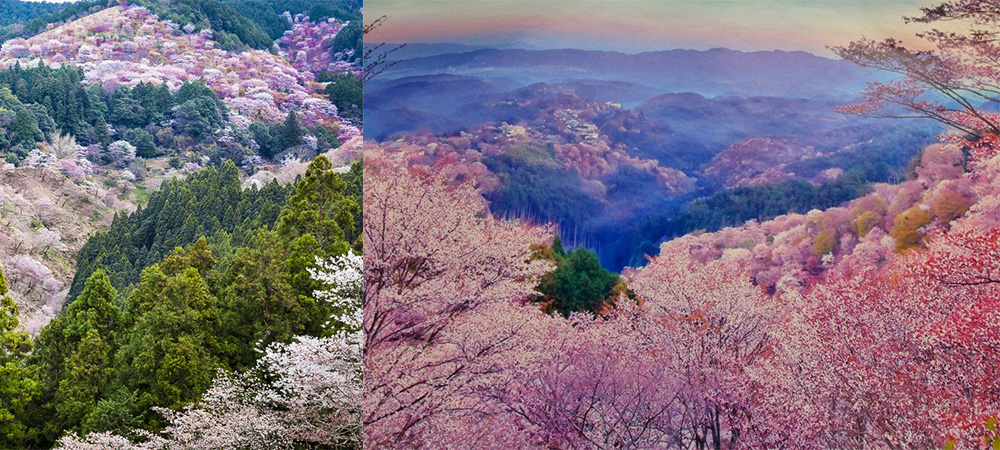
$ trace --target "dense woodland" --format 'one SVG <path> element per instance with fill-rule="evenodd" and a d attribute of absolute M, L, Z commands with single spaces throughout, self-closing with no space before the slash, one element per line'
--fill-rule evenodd
<path fill-rule="evenodd" d="M 83 71 L 72 68 L 51 69 L 45 66 L 23 70 L 18 63 L 11 69 L 0 71 L 0 84 L 7 85 L 5 111 L 0 114 L 0 121 L 12 124 L 0 138 L 0 148 L 8 162 L 19 165 L 37 143 L 48 141 L 64 133 L 74 136 L 77 143 L 86 146 L 87 158 L 97 164 L 129 165 L 135 157 L 148 158 L 173 155 L 194 149 L 217 162 L 230 158 L 242 165 L 247 164 L 246 158 L 254 155 L 245 150 L 252 147 L 265 160 L 304 143 L 302 136 L 315 135 L 315 151 L 323 152 L 340 144 L 337 136 L 321 125 L 308 130 L 291 110 L 282 122 L 253 122 L 244 130 L 236 130 L 223 141 L 213 133 L 227 124 L 229 109 L 214 91 L 201 82 L 186 82 L 174 91 L 165 84 L 157 86 L 141 82 L 133 87 L 121 86 L 111 91 L 96 85 L 83 85 Z M 360 99 L 360 82 L 349 74 L 336 79 L 344 87 L 335 89 L 336 83 L 331 83 L 325 93 L 348 108 Z M 110 144 L 126 141 L 135 151 L 116 152 Z M 112 135 L 122 138 L 112 141 Z"/>
<path fill-rule="evenodd" d="M 7 26 L 20 23 L 27 22 L 38 17 L 58 11 L 60 9 L 60 5 L 53 3 L 31 2 L 26 2 L 15 0 L 4 0 L 0 5 L 4 12 L 3 16 L 0 19 L 0 26 Z"/>
<path fill-rule="evenodd" d="M 330 319 L 345 315 L 344 305 L 325 302 L 314 294 L 325 285 L 308 274 L 307 266 L 361 249 L 356 220 L 360 220 L 361 166 L 356 163 L 352 172 L 341 175 L 331 172 L 329 162 L 321 157 L 312 163 L 303 180 L 292 188 L 270 185 L 262 190 L 241 190 L 237 169 L 230 161 L 219 171 L 209 168 L 152 194 L 149 208 L 118 218 L 110 230 L 94 236 L 86 245 L 77 277 L 82 288 L 68 306 L 33 341 L 30 353 L 26 343 L 5 348 L 9 374 L 3 391 L 15 397 L 0 410 L 12 415 L 4 430 L 4 447 L 49 448 L 66 432 L 84 434 L 109 432 L 137 438 L 136 428 L 159 433 L 168 423 L 152 407 L 178 408 L 199 399 L 221 371 L 252 373 L 261 350 L 273 343 L 289 343 L 295 336 L 329 337 L 348 326 Z M 16 307 L 5 303 L 4 342 L 27 338 L 16 331 Z M 166 215 L 175 212 L 186 213 L 190 226 L 198 216 L 208 225 L 184 231 Z M 242 223 L 234 219 L 219 223 L 223 211 L 241 210 Z M 164 205 L 174 202 L 192 209 L 163 211 Z M 152 257 L 148 249 L 171 245 L 161 256 Z M 332 444 L 333 433 L 313 444 Z"/>

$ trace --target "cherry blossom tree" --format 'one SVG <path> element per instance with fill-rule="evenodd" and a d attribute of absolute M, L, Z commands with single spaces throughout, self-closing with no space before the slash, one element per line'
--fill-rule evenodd
<path fill-rule="evenodd" d="M 109 145 L 102 158 L 106 164 L 114 164 L 120 167 L 126 167 L 136 156 L 136 149 L 133 145 L 126 141 L 116 141 Z"/>
<path fill-rule="evenodd" d="M 334 334 L 328 337 L 297 336 L 292 343 L 273 343 L 266 348 L 257 365 L 258 370 L 270 384 L 260 395 L 272 414 L 285 428 L 284 436 L 297 442 L 348 448 L 361 448 L 362 394 L 361 321 L 362 257 L 350 252 L 328 261 L 318 260 L 316 268 L 309 270 L 312 277 L 327 287 L 314 293 L 316 298 L 333 304 L 335 312 L 327 326 Z"/>
<path fill-rule="evenodd" d="M 950 0 L 923 9 L 920 16 L 906 18 L 906 22 L 926 24 L 949 24 L 947 30 L 934 29 L 917 35 L 935 47 L 933 51 L 908 49 L 900 40 L 891 38 L 881 41 L 862 39 L 832 50 L 843 58 L 862 66 L 898 74 L 900 78 L 891 81 L 870 83 L 859 104 L 843 108 L 844 112 L 877 117 L 918 118 L 933 119 L 978 139 L 1000 134 L 1000 116 L 981 107 L 983 103 L 997 102 L 1000 91 L 1000 73 L 996 64 L 1000 56 L 1000 46 L 997 42 L 1000 35 L 1000 10 L 994 2 L 982 0 Z"/>
<path fill-rule="evenodd" d="M 363 257 L 350 251 L 348 253 L 327 261 L 317 258 L 316 267 L 308 269 L 313 279 L 325 285 L 327 289 L 314 291 L 314 297 L 335 305 L 339 311 L 336 315 L 327 325 L 342 339 L 346 342 L 361 343 L 362 336 L 358 334 L 361 330 L 362 324 L 362 316 L 361 294 L 363 287 Z"/>
<path fill-rule="evenodd" d="M 108 450 L 163 450 L 177 448 L 208 450 L 219 450 L 237 448 L 268 450 L 292 449 L 291 441 L 284 436 L 286 429 L 258 406 L 259 400 L 253 393 L 258 390 L 253 387 L 248 387 L 240 381 L 225 375 L 219 375 L 197 405 L 191 404 L 179 411 L 162 408 L 156 408 L 169 424 L 160 435 L 141 430 L 134 431 L 146 441 L 136 444 L 124 437 L 108 432 L 92 433 L 82 438 L 72 433 L 60 439 L 56 448 L 65 449 Z"/>
<path fill-rule="evenodd" d="M 496 371 L 493 359 L 509 352 L 517 355 L 519 337 L 529 334 L 523 328 L 532 321 L 523 314 L 540 312 L 520 305 L 532 292 L 538 278 L 551 268 L 547 262 L 530 260 L 530 246 L 550 240 L 549 229 L 493 219 L 476 190 L 468 185 L 453 186 L 440 176 L 423 177 L 409 172 L 399 160 L 372 154 L 365 158 L 364 273 L 365 286 L 363 294 L 364 421 L 365 446 L 396 447 L 423 442 L 435 433 L 456 432 L 456 423 L 471 423 L 460 419 L 475 416 L 475 398 L 467 390 L 488 383 L 487 375 Z"/>
<path fill-rule="evenodd" d="M 319 338 L 300 336 L 291 344 L 273 344 L 267 348 L 257 364 L 265 379 L 272 381 L 261 393 L 261 401 L 275 421 L 283 426 L 282 436 L 294 442 L 316 444 L 348 448 L 361 448 L 362 382 L 360 347 L 337 338 Z"/>
<path fill-rule="evenodd" d="M 169 425 L 160 433 L 133 430 L 144 442 L 136 443 L 112 433 L 94 433 L 81 437 L 72 433 L 60 439 L 58 448 L 105 450 L 218 449 L 245 448 L 257 450 L 292 449 L 294 445 L 361 449 L 362 386 L 360 332 L 360 313 L 362 274 L 362 257 L 349 253 L 329 261 L 319 261 L 310 274 L 326 288 L 315 293 L 317 299 L 335 304 L 337 313 L 330 323 L 335 335 L 328 337 L 297 336 L 289 343 L 273 343 L 264 348 L 255 370 L 242 374 L 220 373 L 199 402 L 186 405 L 181 411 L 155 407 Z"/>
<path fill-rule="evenodd" d="M 794 353 L 784 345 L 791 319 L 787 306 L 755 285 L 747 270 L 751 254 L 745 250 L 728 250 L 718 259 L 702 264 L 684 254 L 666 253 L 650 262 L 648 266 L 629 275 L 629 285 L 641 302 L 642 326 L 632 337 L 647 339 L 645 347 L 650 353 L 666 355 L 674 375 L 682 384 L 673 414 L 678 418 L 671 435 L 678 447 L 715 448 L 737 446 L 770 447 L 796 439 L 789 432 L 798 420 L 782 410 L 789 409 L 785 398 L 775 399 L 777 391 L 788 394 L 795 389 L 780 388 L 783 374 L 793 365 Z"/>

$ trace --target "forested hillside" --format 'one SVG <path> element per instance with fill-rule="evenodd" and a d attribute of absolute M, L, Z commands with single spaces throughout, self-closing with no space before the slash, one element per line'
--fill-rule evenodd
<path fill-rule="evenodd" d="M 796 53 L 675 50 L 631 54 L 580 50 L 475 50 L 402 60 L 380 84 L 381 103 L 366 105 L 388 133 L 367 144 L 363 320 L 363 438 L 365 447 L 395 449 L 435 447 L 506 449 L 1000 449 L 1000 276 L 1000 116 L 997 102 L 1000 11 L 987 1 L 955 0 L 925 5 L 904 18 L 907 26 L 926 27 L 916 47 L 906 38 L 867 39 L 829 48 L 840 61 Z M 790 38 L 797 41 L 819 30 L 763 20 L 756 1 L 751 14 L 728 2 L 723 21 L 691 2 L 682 8 L 644 9 L 632 19 L 640 31 L 649 19 L 692 21 L 655 35 L 682 40 L 713 26 L 728 40 L 733 17 L 740 20 L 739 40 Z M 559 4 L 574 20 L 566 42 L 646 36 L 635 29 L 584 31 L 579 23 L 603 23 L 571 4 Z M 864 8 L 823 5 L 799 17 L 855 28 L 870 17 L 834 18 Z M 604 238 L 567 251 L 563 244 L 597 217 L 607 226 Z M 618 275 L 603 269 L 586 247 L 603 252 L 635 247 Z M 769 89 L 821 66 L 827 70 L 801 78 L 778 97 L 719 93 L 720 88 Z M 857 69 L 873 75 L 863 88 L 843 97 Z M 555 81 L 515 87 L 536 77 Z M 609 83 L 609 71 L 631 72 Z M 470 21 L 494 19 L 462 12 Z"/>
<path fill-rule="evenodd" d="M 58 11 L 60 7 L 57 3 L 37 2 L 27 2 L 15 0 L 4 0 L 0 2 L 0 8 L 5 12 L 0 19 L 0 26 L 4 27 L 20 23 L 27 22 L 38 17 Z"/>
<path fill-rule="evenodd" d="M 174 448 L 209 445 L 219 448 L 360 448 L 360 351 L 356 334 L 360 327 L 362 165 L 358 162 L 361 127 L 359 63 L 349 49 L 360 36 L 336 42 L 340 31 L 361 22 L 360 3 L 253 1 L 165 1 L 111 2 L 99 1 L 0 10 L 0 119 L 0 372 L 0 448 Z"/>
<path fill-rule="evenodd" d="M 711 233 L 690 233 L 664 243 L 646 267 L 624 271 L 622 290 L 612 291 L 597 267 L 584 276 L 567 276 L 568 260 L 551 227 L 484 214 L 487 203 L 469 180 L 456 183 L 447 164 L 431 169 L 409 167 L 404 154 L 372 152 L 366 159 L 370 203 L 365 218 L 366 264 L 379 268 L 365 276 L 365 445 L 400 449 L 440 439 L 467 447 L 487 440 L 492 448 L 623 446 L 627 448 L 660 448 L 663 442 L 694 446 L 708 435 L 751 448 L 856 448 L 866 442 L 898 442 L 912 448 L 931 448 L 949 440 L 974 444 L 989 433 L 998 393 L 991 381 L 995 360 L 995 323 L 989 320 L 997 294 L 991 274 L 995 264 L 999 156 L 992 145 L 935 145 L 925 148 L 913 168 L 913 178 L 898 184 L 877 183 L 840 205 L 746 223 Z M 779 211 L 744 200 L 717 198 L 698 205 L 706 223 L 746 210 Z M 814 193 L 805 185 L 761 197 L 792 198 L 806 206 Z M 402 278 L 407 258 L 416 258 L 437 269 Z M 531 303 L 537 293 L 564 292 L 566 302 Z M 859 424 L 870 421 L 909 424 L 874 432 Z"/>
<path fill-rule="evenodd" d="M 111 211 L 147 203 L 150 192 L 166 181 L 231 159 L 243 174 L 262 173 L 257 179 L 266 184 L 265 174 L 280 175 L 299 162 L 337 148 L 359 134 L 360 110 L 341 120 L 331 99 L 348 109 L 360 103 L 360 85 L 351 62 L 332 51 L 333 40 L 347 21 L 326 16 L 345 11 L 309 6 L 320 19 L 309 21 L 305 5 L 299 14 L 279 16 L 288 27 L 270 53 L 253 50 L 228 52 L 212 39 L 212 29 L 184 31 L 177 23 L 165 22 L 145 8 L 129 5 L 93 5 L 71 4 L 45 18 L 69 20 L 31 38 L 7 40 L 0 49 L 0 125 L 0 154 L 12 172 L 47 179 L 44 173 L 55 170 L 66 182 L 57 190 L 90 204 L 110 207 L 80 215 L 75 228 L 63 228 L 68 222 L 41 221 L 37 227 L 28 217 L 52 215 L 40 209 L 49 203 L 61 209 L 67 201 L 33 193 L 36 205 L 15 210 L 26 219 L 18 229 L 40 230 L 54 242 L 38 250 L 12 245 L 0 266 L 25 276 L 18 279 L 44 288 L 20 289 L 15 296 L 32 319 L 25 322 L 33 325 L 57 309 L 71 285 L 73 297 L 80 292 L 84 279 L 73 283 L 66 276 L 76 268 L 74 255 L 94 226 L 104 226 Z M 350 157 L 349 149 L 344 154 L 329 154 L 340 164 Z M 34 177 L 16 176 L 26 187 Z M 58 256 L 47 248 L 64 249 Z"/>
<path fill-rule="evenodd" d="M 14 433 L 4 436 L 7 445 L 51 446 L 67 432 L 91 435 L 91 440 L 104 439 L 92 433 L 111 432 L 137 438 L 138 428 L 156 432 L 169 429 L 171 416 L 155 408 L 178 408 L 198 400 L 224 372 L 251 380 L 260 357 L 258 350 L 288 344 L 296 336 L 311 336 L 329 351 L 336 351 L 335 343 L 321 340 L 350 331 L 354 303 L 340 303 L 315 294 L 328 285 L 311 268 L 319 261 L 331 261 L 335 269 L 344 256 L 360 250 L 355 216 L 360 217 L 361 166 L 357 163 L 351 173 L 335 174 L 325 157 L 318 157 L 292 191 L 275 183 L 262 190 L 241 188 L 236 166 L 228 161 L 220 171 L 209 168 L 152 194 L 149 208 L 118 216 L 108 232 L 100 232 L 85 245 L 76 279 L 81 281 L 79 294 L 35 339 L 32 353 L 22 360 L 18 383 L 34 387 L 17 392 L 24 404 L 15 412 Z M 331 429 L 306 437 L 290 434 L 304 413 L 313 421 L 331 420 L 343 411 L 310 410 L 306 405 L 288 403 L 272 411 L 273 427 L 289 427 L 271 438 L 330 445 L 345 437 Z M 177 200 L 188 207 L 189 226 L 200 212 L 210 226 L 188 229 L 170 222 L 162 207 Z M 235 217 L 223 227 L 211 207 L 240 211 L 245 219 L 235 228 Z M 338 401 L 317 392 L 295 402 Z M 148 250 L 165 242 L 172 246 L 159 256 Z M 200 424 L 227 429 L 226 424 Z M 73 449 L 72 438 L 61 444 Z"/>
<path fill-rule="evenodd" d="M 712 231 L 753 219 L 766 220 L 780 214 L 833 206 L 865 194 L 870 183 L 905 179 L 917 150 L 934 139 L 937 126 L 918 122 L 901 125 L 846 117 L 836 112 L 836 101 L 758 97 L 706 98 L 693 93 L 660 95 L 629 111 L 616 102 L 591 100 L 583 82 L 567 85 L 539 84 L 482 99 L 473 93 L 484 87 L 458 76 L 402 81 L 366 97 L 380 123 L 391 129 L 413 130 L 388 135 L 379 148 L 405 157 L 410 165 L 443 171 L 458 180 L 471 179 L 480 187 L 496 213 L 559 224 L 561 238 L 570 245 L 595 249 L 603 265 L 614 270 L 644 264 L 646 254 L 655 255 L 658 242 L 699 229 Z M 405 106 L 422 102 L 452 105 L 465 126 L 453 132 L 448 121 L 411 114 Z"/>

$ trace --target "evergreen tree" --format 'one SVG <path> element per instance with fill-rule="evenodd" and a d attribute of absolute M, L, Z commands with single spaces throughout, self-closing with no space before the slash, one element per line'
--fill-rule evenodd
<path fill-rule="evenodd" d="M 29 362 L 39 370 L 39 396 L 32 404 L 31 421 L 36 428 L 32 432 L 39 446 L 51 446 L 66 430 L 83 431 L 81 424 L 86 419 L 107 387 L 113 374 L 112 359 L 122 327 L 121 311 L 116 304 L 118 295 L 105 272 L 100 269 L 88 278 L 84 289 L 78 299 L 69 305 L 43 329 L 38 338 L 38 344 Z"/>
<path fill-rule="evenodd" d="M 32 349 L 32 344 L 27 333 L 19 329 L 18 308 L 13 299 L 9 296 L 5 279 L 0 269 L 0 448 L 23 448 L 27 434 L 27 425 L 23 420 L 28 403 L 36 393 L 37 383 L 28 367 L 24 363 L 24 358 Z"/>
<path fill-rule="evenodd" d="M 222 290 L 219 294 L 220 303 L 223 307 L 222 320 L 228 364 L 233 370 L 245 370 L 252 367 L 258 355 L 255 350 L 259 343 L 286 342 L 297 334 L 301 334 L 310 319 L 299 299 L 288 284 L 284 269 L 287 255 L 274 231 L 261 230 L 248 248 L 235 257 L 225 277 L 221 279 Z"/>
<path fill-rule="evenodd" d="M 36 103 L 26 104 L 25 108 L 32 113 L 38 128 L 41 133 L 42 138 L 37 141 L 43 141 L 45 136 L 57 130 L 57 124 L 49 114 L 50 109 Z"/>
<path fill-rule="evenodd" d="M 259 155 L 268 159 L 272 158 L 274 154 L 273 139 L 267 126 L 267 125 L 261 122 L 252 122 L 248 128 L 248 130 L 259 147 Z"/>
<path fill-rule="evenodd" d="M 337 107 L 339 116 L 349 118 L 361 120 L 363 116 L 363 90 L 360 79 L 351 72 L 338 73 L 328 77 L 329 83 L 324 90 L 333 104 Z"/>
<path fill-rule="evenodd" d="M 568 253 L 562 247 L 561 241 L 557 236 L 550 250 L 540 253 L 541 258 L 553 260 L 556 264 L 556 270 L 546 275 L 540 282 L 538 290 L 542 295 L 539 300 L 544 304 L 547 312 L 557 312 L 565 316 L 578 312 L 598 313 L 605 304 L 614 298 L 615 288 L 619 281 L 618 275 L 603 268 L 594 252 L 585 248 L 577 248 Z"/>
<path fill-rule="evenodd" d="M 55 394 L 55 419 L 63 424 L 63 430 L 83 432 L 80 426 L 100 399 L 103 391 L 108 385 L 112 370 L 109 352 L 109 347 L 96 328 L 91 328 L 79 342 L 75 350 L 65 362 L 65 376 L 60 381 Z"/>
<path fill-rule="evenodd" d="M 279 139 L 279 145 L 281 150 L 286 150 L 303 144 L 302 138 L 303 134 L 298 119 L 297 114 L 293 111 L 289 111 L 284 122 Z"/>
<path fill-rule="evenodd" d="M 34 428 L 22 428 L 17 447 L 50 448 L 67 430 L 82 434 L 107 431 L 135 437 L 134 428 L 159 431 L 161 417 L 151 407 L 177 408 L 196 400 L 207 390 L 219 369 L 247 371 L 256 365 L 258 343 L 288 343 L 296 336 L 330 334 L 328 324 L 336 306 L 315 299 L 314 290 L 323 287 L 310 280 L 308 269 L 316 266 L 316 258 L 346 254 L 352 238 L 360 250 L 360 201 L 363 180 L 362 165 L 356 164 L 348 174 L 338 175 L 325 158 L 317 158 L 297 186 L 279 186 L 275 181 L 259 189 L 242 189 L 239 171 L 231 161 L 218 168 L 207 168 L 185 179 L 167 182 L 151 197 L 148 206 L 131 214 L 117 213 L 109 230 L 91 237 L 80 253 L 76 280 L 87 279 L 75 299 L 43 329 L 28 363 L 39 373 L 38 393 L 17 417 Z M 114 286 L 123 286 L 126 295 L 120 296 Z M 116 304 L 127 298 L 124 313 Z"/>
<path fill-rule="evenodd" d="M 109 121 L 114 125 L 130 128 L 136 128 L 146 126 L 149 122 L 147 112 L 132 94 L 132 90 L 127 86 L 123 86 L 114 91 L 112 98 Z"/>
<path fill-rule="evenodd" d="M 98 144 L 105 148 L 111 143 L 111 139 L 109 131 L 108 126 L 103 116 L 98 116 L 98 117 L 94 125 L 95 133 L 95 142 L 91 144 Z"/>
<path fill-rule="evenodd" d="M 154 406 L 177 408 L 193 401 L 208 388 L 220 363 L 218 356 L 221 352 L 219 341 L 220 322 L 217 303 L 201 273 L 208 271 L 216 264 L 205 239 L 201 239 L 187 251 L 178 249 L 160 263 L 143 270 L 142 281 L 129 301 L 127 315 L 134 324 L 122 345 L 118 357 L 118 382 L 127 390 L 138 392 L 138 410 L 143 413 L 145 426 L 156 429 L 160 426 L 158 415 L 149 410 Z"/>
<path fill-rule="evenodd" d="M 35 142 L 39 142 L 44 140 L 44 136 L 39 128 L 35 115 L 25 107 L 16 109 L 14 122 L 12 128 L 12 144 L 21 144 L 27 147 L 33 147 Z"/>
<path fill-rule="evenodd" d="M 145 158 L 151 158 L 157 156 L 156 148 L 155 147 L 152 136 L 146 131 L 141 129 L 134 128 L 127 130 L 124 134 L 123 138 L 135 147 L 137 156 Z"/>
<path fill-rule="evenodd" d="M 292 291 L 299 296 L 300 304 L 311 311 L 312 320 L 306 332 L 313 334 L 317 333 L 330 315 L 329 306 L 317 304 L 312 298 L 312 293 L 320 287 L 309 275 L 308 268 L 315 267 L 316 258 L 327 258 L 342 255 L 350 249 L 350 242 L 355 242 L 355 247 L 360 247 L 360 236 L 355 227 L 355 216 L 360 215 L 360 208 L 353 198 L 344 195 L 347 185 L 341 177 L 332 171 L 332 164 L 321 155 L 313 161 L 282 214 L 277 227 L 278 235 L 288 247 L 288 257 L 285 268 Z"/>

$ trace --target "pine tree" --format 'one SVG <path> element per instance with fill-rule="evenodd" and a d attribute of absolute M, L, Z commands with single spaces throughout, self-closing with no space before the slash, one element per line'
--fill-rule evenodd
<path fill-rule="evenodd" d="M 56 420 L 63 424 L 63 429 L 81 432 L 80 426 L 98 402 L 111 377 L 111 360 L 109 347 L 96 328 L 91 328 L 78 344 L 75 350 L 65 363 L 65 377 L 60 380 L 55 396 L 55 405 Z"/>
<path fill-rule="evenodd" d="M 91 329 L 95 329 L 106 339 L 113 339 L 121 326 L 121 312 L 116 303 L 119 294 L 112 285 L 109 278 L 103 269 L 98 269 L 87 280 L 83 291 L 78 298 L 68 306 L 66 314 L 68 327 L 67 333 L 79 339 L 86 335 Z"/>
<path fill-rule="evenodd" d="M 274 153 L 273 140 L 267 125 L 261 122 L 252 122 L 248 128 L 259 148 L 259 155 L 268 159 L 272 158 Z"/>
<path fill-rule="evenodd" d="M 307 329 L 308 333 L 318 333 L 330 312 L 323 306 L 312 301 L 312 293 L 320 287 L 309 275 L 308 269 L 314 267 L 317 258 L 327 258 L 345 254 L 350 248 L 351 239 L 358 239 L 355 228 L 355 216 L 360 214 L 360 209 L 354 199 L 343 195 L 347 185 L 332 169 L 332 165 L 325 157 L 319 156 L 311 163 L 304 178 L 297 186 L 295 195 L 291 198 L 282 214 L 277 227 L 278 235 L 288 247 L 288 258 L 284 266 L 292 290 L 300 299 L 300 304 L 312 311 L 313 320 Z"/>
<path fill-rule="evenodd" d="M 287 254 L 280 244 L 274 231 L 261 230 L 247 248 L 235 257 L 220 285 L 225 286 L 218 295 L 222 309 L 222 326 L 228 363 L 229 367 L 236 370 L 244 370 L 252 367 L 259 355 L 255 350 L 257 343 L 286 342 L 295 335 L 301 333 L 311 318 L 289 285 L 284 270 Z"/>
<path fill-rule="evenodd" d="M 27 426 L 22 420 L 27 405 L 37 391 L 37 383 L 28 367 L 27 368 L 23 360 L 32 347 L 28 334 L 19 328 L 18 309 L 13 299 L 9 296 L 2 270 L 0 270 L 0 448 L 24 448 L 27 432 Z"/>
<path fill-rule="evenodd" d="M 105 148 L 111 143 L 111 139 L 108 128 L 108 125 L 103 116 L 98 116 L 97 120 L 94 125 L 95 131 L 95 138 L 97 142 L 91 144 L 98 144 Z"/>
<path fill-rule="evenodd" d="M 12 127 L 13 143 L 16 144 L 20 143 L 27 147 L 33 147 L 35 142 L 41 142 L 44 138 L 42 132 L 39 128 L 35 115 L 25 107 L 16 109 L 14 122 Z"/>
<path fill-rule="evenodd" d="M 143 412 L 145 425 L 156 429 L 159 425 L 159 418 L 148 409 L 153 406 L 178 407 L 194 400 L 209 387 L 215 371 L 220 365 L 218 356 L 221 352 L 219 342 L 220 319 L 216 300 L 201 274 L 209 272 L 216 262 L 202 239 L 186 251 L 177 249 L 160 263 L 143 270 L 142 281 L 130 299 L 127 315 L 134 325 L 122 345 L 116 361 L 119 365 L 117 381 L 125 390 L 138 392 L 138 410 Z"/>
<path fill-rule="evenodd" d="M 34 353 L 28 362 L 39 370 L 39 396 L 32 404 L 31 422 L 36 424 L 37 446 L 47 447 L 67 430 L 82 431 L 81 425 L 99 400 L 114 372 L 111 361 L 123 328 L 121 311 L 116 304 L 118 294 L 104 270 L 97 270 L 87 279 L 82 293 L 41 331 Z"/>
<path fill-rule="evenodd" d="M 280 146 L 282 150 L 302 145 L 303 141 L 301 128 L 298 121 L 297 114 L 293 111 L 289 111 L 284 122 L 279 140 Z"/>

